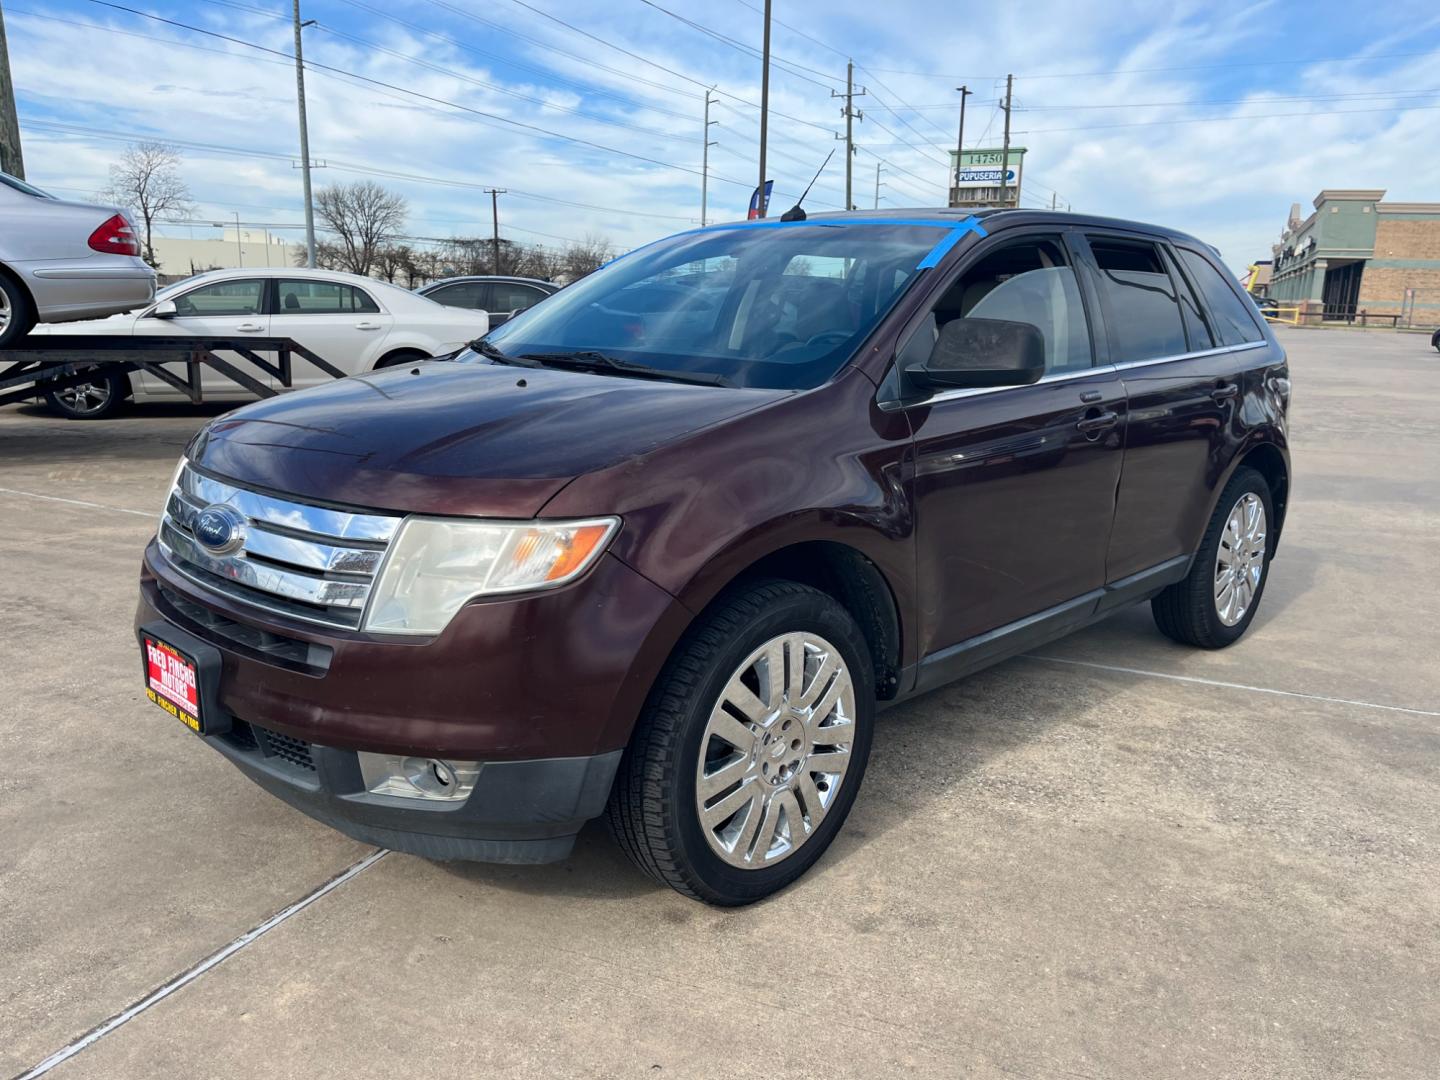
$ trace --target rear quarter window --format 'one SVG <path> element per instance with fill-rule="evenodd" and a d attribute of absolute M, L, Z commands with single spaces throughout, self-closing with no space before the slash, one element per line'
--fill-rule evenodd
<path fill-rule="evenodd" d="M 1210 315 L 1210 323 L 1218 344 L 1228 346 L 1264 340 L 1253 313 L 1253 304 L 1241 298 L 1208 259 L 1196 252 L 1180 247 L 1177 251 L 1185 271 L 1197 288 Z"/>
<path fill-rule="evenodd" d="M 1100 277 L 1100 284 L 1107 301 L 1107 326 L 1114 363 L 1126 363 L 1184 354 L 1188 349 L 1181 312 L 1174 285 L 1156 245 L 1150 242 L 1091 237 L 1089 242 Z"/>

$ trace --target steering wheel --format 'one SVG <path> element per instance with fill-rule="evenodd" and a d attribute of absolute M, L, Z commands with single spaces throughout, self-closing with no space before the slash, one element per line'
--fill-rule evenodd
<path fill-rule="evenodd" d="M 810 346 L 829 342 L 835 344 L 839 344 L 849 339 L 852 335 L 850 331 L 835 329 L 820 332 L 810 337 L 806 342 L 806 346 Z"/>

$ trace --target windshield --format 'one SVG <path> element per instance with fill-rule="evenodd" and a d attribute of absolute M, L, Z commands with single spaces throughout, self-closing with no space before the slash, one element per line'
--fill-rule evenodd
<path fill-rule="evenodd" d="M 594 353 L 661 372 L 713 375 L 734 386 L 805 390 L 825 382 L 844 364 L 914 278 L 924 258 L 950 234 L 950 224 L 808 223 L 720 227 L 671 237 L 621 258 L 496 329 L 485 340 L 511 357 Z"/>

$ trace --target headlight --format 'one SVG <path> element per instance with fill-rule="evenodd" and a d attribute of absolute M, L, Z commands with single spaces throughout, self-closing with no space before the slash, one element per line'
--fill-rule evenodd
<path fill-rule="evenodd" d="M 409 517 L 403 522 L 391 545 L 363 623 L 366 630 L 394 633 L 429 634 L 441 632 L 461 605 L 478 596 L 532 591 L 560 586 L 574 579 L 596 560 L 620 523 L 618 517 L 571 521 L 508 523 L 460 519 Z"/>

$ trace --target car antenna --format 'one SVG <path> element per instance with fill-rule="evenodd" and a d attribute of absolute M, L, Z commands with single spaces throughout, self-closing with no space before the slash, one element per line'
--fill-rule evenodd
<path fill-rule="evenodd" d="M 833 147 L 810 183 L 792 208 L 784 213 L 781 217 L 781 222 L 805 221 L 807 216 L 801 205 L 816 181 L 823 172 L 829 161 L 833 157 L 834 149 Z"/>

